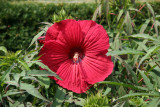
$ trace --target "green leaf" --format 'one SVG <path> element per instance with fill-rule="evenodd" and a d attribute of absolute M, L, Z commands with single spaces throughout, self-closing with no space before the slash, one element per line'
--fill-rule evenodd
<path fill-rule="evenodd" d="M 97 83 L 105 84 L 109 84 L 121 86 L 131 88 L 137 90 L 146 90 L 148 89 L 140 86 L 135 86 L 128 84 L 117 82 L 105 81 L 101 81 L 103 82 L 99 82 Z"/>
<path fill-rule="evenodd" d="M 17 52 L 16 50 L 15 56 L 18 56 L 22 51 L 23 50 L 18 50 Z"/>
<path fill-rule="evenodd" d="M 97 21 L 96 20 L 98 13 L 100 13 L 102 5 L 100 4 L 99 4 L 94 13 L 92 19 L 93 21 Z"/>
<path fill-rule="evenodd" d="M 17 81 L 5 81 L 6 84 L 12 85 L 18 87 L 19 87 L 19 83 L 18 85 Z"/>
<path fill-rule="evenodd" d="M 37 79 L 40 84 L 41 85 L 45 87 L 47 90 L 49 88 L 50 84 L 50 79 L 47 77 L 38 77 Z"/>
<path fill-rule="evenodd" d="M 132 27 L 132 23 L 131 18 L 128 11 L 127 12 L 125 18 L 126 28 L 127 34 L 130 35 L 131 35 L 133 31 Z"/>
<path fill-rule="evenodd" d="M 57 76 L 57 74 L 56 74 L 53 72 L 52 72 L 45 70 L 36 70 L 35 69 L 28 71 L 26 74 L 29 76 Z"/>
<path fill-rule="evenodd" d="M 6 48 L 4 46 L 0 46 L 0 51 L 3 51 L 6 55 L 8 53 Z"/>
<path fill-rule="evenodd" d="M 148 77 L 140 70 L 139 71 L 140 73 L 143 78 L 145 83 L 148 88 L 148 89 L 153 91 L 154 90 L 153 85 L 153 83 L 152 85 Z"/>
<path fill-rule="evenodd" d="M 27 63 L 23 61 L 18 59 L 18 61 L 26 70 L 30 70 L 30 69 Z"/>
<path fill-rule="evenodd" d="M 157 41 L 157 39 L 153 38 L 153 37 L 147 34 L 133 34 L 135 35 L 131 35 L 128 37 L 138 38 L 149 39 L 155 41 Z"/>
<path fill-rule="evenodd" d="M 150 21 L 148 18 L 142 26 L 140 30 L 141 35 L 143 32 L 144 34 L 144 32 L 148 25 Z"/>
<path fill-rule="evenodd" d="M 138 96 L 147 96 L 160 97 L 160 95 L 148 93 L 130 93 L 132 94 L 128 94 L 121 97 L 115 100 L 115 101 L 125 98 L 133 97 Z"/>
<path fill-rule="evenodd" d="M 29 46 L 29 47 L 32 46 L 35 41 L 38 41 L 36 40 L 46 32 L 43 30 L 40 32 L 35 36 L 34 37 L 31 42 Z"/>
<path fill-rule="evenodd" d="M 8 68 L 9 69 L 5 71 L 5 72 L 0 79 L 1 82 L 3 82 L 8 75 L 9 75 L 11 71 L 15 66 L 17 64 L 13 64 L 12 66 Z"/>
<path fill-rule="evenodd" d="M 117 19 L 117 22 L 119 22 L 119 20 L 121 17 L 124 11 L 122 8 L 119 12 Z"/>
<path fill-rule="evenodd" d="M 29 63 L 33 64 L 37 64 L 38 65 L 42 68 L 47 70 L 53 74 L 51 75 L 55 74 L 53 75 L 58 79 L 62 80 L 57 74 L 48 68 L 49 67 L 45 65 L 41 62 L 37 61 L 32 61 Z M 36 71 L 35 70 L 35 72 L 36 72 Z M 42 70 L 42 72 L 43 72 L 43 71 Z"/>
<path fill-rule="evenodd" d="M 158 107 L 158 106 L 160 102 L 160 98 L 152 98 L 152 100 L 150 101 L 148 106 L 146 107 L 152 107 L 155 106 L 153 107 Z"/>
<path fill-rule="evenodd" d="M 143 55 L 144 53 L 144 52 L 136 50 L 131 49 L 127 49 L 125 50 L 121 50 L 115 51 L 111 51 L 107 53 L 107 56 L 112 56 L 119 55 L 130 54 L 134 54 Z"/>
<path fill-rule="evenodd" d="M 9 96 L 12 95 L 24 93 L 26 91 L 19 91 L 14 89 L 12 90 L 8 90 L 6 94 L 3 95 L 3 97 Z"/>
<path fill-rule="evenodd" d="M 147 52 L 145 56 L 142 57 L 139 63 L 138 69 L 139 67 L 144 60 L 147 59 L 148 55 L 149 57 L 151 53 L 156 51 L 156 50 L 160 48 L 160 46 L 159 45 L 155 46 L 154 46 L 150 48 Z"/>
<path fill-rule="evenodd" d="M 155 17 L 154 11 L 152 7 L 149 3 L 146 3 L 147 6 L 153 17 Z"/>
<path fill-rule="evenodd" d="M 56 93 L 54 97 L 53 106 L 54 107 L 61 107 L 61 106 L 65 99 L 66 91 L 66 90 L 61 87 L 58 87 L 56 91 Z"/>
<path fill-rule="evenodd" d="M 112 89 L 108 87 L 105 91 L 103 95 L 106 96 L 111 90 Z"/>
<path fill-rule="evenodd" d="M 38 90 L 39 89 L 34 88 L 34 86 L 30 84 L 24 83 L 20 83 L 20 89 L 26 90 L 28 93 L 36 97 L 45 101 L 49 102 L 51 101 L 49 101 L 44 97 L 42 96 Z"/>
<path fill-rule="evenodd" d="M 121 58 L 118 56 L 114 56 L 120 60 L 120 62 L 124 64 L 128 72 L 130 72 L 131 77 L 132 75 L 132 79 L 136 85 L 137 83 L 138 85 L 138 81 L 137 76 L 133 70 L 133 67 L 131 66 L 127 63 L 125 62 L 127 61 L 125 61 Z"/>

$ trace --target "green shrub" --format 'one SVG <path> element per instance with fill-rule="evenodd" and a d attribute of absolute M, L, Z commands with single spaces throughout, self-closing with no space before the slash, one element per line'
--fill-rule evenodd
<path fill-rule="evenodd" d="M 66 12 L 68 14 L 72 16 L 73 18 L 78 20 L 79 19 L 84 20 L 91 19 L 93 13 L 96 7 L 96 5 L 92 4 L 61 4 L 57 5 L 52 3 L 48 4 L 37 3 L 29 2 L 20 3 L 14 2 L 1 2 L 0 7 L 0 17 L 0 45 L 7 47 L 7 49 L 14 51 L 28 47 L 29 43 L 30 43 L 32 38 L 36 35 L 39 30 L 39 26 L 40 28 L 41 26 L 40 22 L 51 22 L 53 14 L 56 13 L 57 13 L 63 8 Z"/>

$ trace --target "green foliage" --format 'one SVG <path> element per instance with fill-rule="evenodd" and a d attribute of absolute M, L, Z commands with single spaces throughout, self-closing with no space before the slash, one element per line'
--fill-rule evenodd
<path fill-rule="evenodd" d="M 84 107 L 109 107 L 109 100 L 107 96 L 102 96 L 102 94 L 100 93 L 95 94 L 97 95 L 93 95 L 93 94 L 87 97 L 86 101 L 84 105 Z"/>
<path fill-rule="evenodd" d="M 43 26 L 42 25 L 40 22 L 50 22 L 52 23 L 58 20 L 60 20 L 68 18 L 81 19 L 86 19 L 84 20 L 90 19 L 94 11 L 94 9 L 96 5 L 94 4 L 59 4 L 59 5 L 52 3 L 48 4 L 29 2 L 23 2 L 25 3 L 20 2 L 2 1 L 0 4 L 0 30 L 0 35 L 1 33 L 0 40 L 0 46 L 4 46 L 8 49 L 14 51 L 20 50 L 28 47 L 29 44 L 34 36 L 39 32 L 39 28 Z M 60 11 L 62 9 L 64 9 L 64 11 Z M 65 15 L 69 15 L 69 17 L 67 16 Z M 58 17 L 56 16 L 57 14 L 58 16 Z"/>
<path fill-rule="evenodd" d="M 11 52 L 1 45 L 0 50 L 0 105 L 15 106 L 43 106 L 70 107 L 74 106 L 79 107 L 83 106 L 88 107 L 105 107 L 109 106 L 118 107 L 147 107 L 160 106 L 160 36 L 159 38 L 160 25 L 159 21 L 160 17 L 158 9 L 159 4 L 151 4 L 147 3 L 137 4 L 133 4 L 128 0 L 115 0 L 111 1 L 107 0 L 101 0 L 99 3 L 97 0 L 97 8 L 92 8 L 93 4 L 88 10 L 84 7 L 84 10 L 76 5 L 68 5 L 60 4 L 60 6 L 64 8 L 62 9 L 56 5 L 53 6 L 58 10 L 47 13 L 49 15 L 46 20 L 39 20 L 39 22 L 44 21 L 50 21 L 42 23 L 46 25 L 37 33 L 31 33 L 31 36 L 34 36 L 29 46 L 30 51 L 22 50 Z M 47 76 L 52 75 L 59 79 L 61 79 L 45 65 L 38 60 L 38 52 L 41 47 L 37 42 L 37 38 L 45 34 L 48 28 L 52 23 L 71 17 L 77 20 L 76 16 L 81 19 L 91 19 L 92 13 L 93 15 L 92 19 L 103 25 L 106 29 L 110 39 L 110 48 L 107 55 L 111 55 L 115 66 L 113 72 L 106 80 L 93 85 L 86 93 L 81 94 L 77 94 L 62 88 L 55 83 L 55 81 L 49 79 Z M 35 17 L 36 20 L 46 14 L 44 11 L 52 10 L 52 5 L 48 3 L 44 10 L 42 8 L 44 4 L 33 4 L 30 6 L 27 4 L 15 4 L 4 2 L 4 7 L 10 6 L 8 11 L 14 12 L 10 8 L 15 5 L 21 7 L 24 13 L 30 15 L 26 21 L 26 25 L 21 24 L 22 27 L 31 25 L 31 19 Z M 9 17 L 7 11 L 5 16 L 4 14 L 0 22 L 6 26 L 0 26 L 2 34 L 1 38 L 11 30 L 5 24 L 13 18 Z M 24 11 L 27 6 L 40 12 L 40 17 L 34 16 L 24 12 L 35 12 L 30 10 Z M 39 67 L 46 69 L 40 71 Z M 85 3 L 80 6 L 83 6 L 87 6 Z M 22 14 L 17 17 L 24 17 Z M 10 42 L 7 39 L 8 47 Z M 0 14 L 4 13 L 4 8 Z M 91 12 L 86 12 L 87 16 L 85 14 L 85 10 Z M 42 9 L 43 12 L 38 10 L 38 9 Z M 95 10 L 94 15 L 92 9 L 93 9 Z M 37 31 L 38 28 L 33 30 Z M 3 30 L 7 28 L 8 30 Z M 26 7 L 22 6 L 26 5 Z"/>

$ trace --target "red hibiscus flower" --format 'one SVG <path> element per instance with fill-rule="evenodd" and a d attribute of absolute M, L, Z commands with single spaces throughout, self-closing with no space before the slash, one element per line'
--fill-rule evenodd
<path fill-rule="evenodd" d="M 74 92 L 78 93 L 82 93 L 86 91 L 92 84 L 102 81 L 112 73 L 113 68 L 113 64 L 110 56 L 106 56 L 107 51 L 108 53 L 109 43 L 109 38 L 105 30 L 101 25 L 97 24 L 93 21 L 83 20 L 75 21 L 77 20 L 68 19 L 54 24 L 48 29 L 45 38 L 45 42 L 40 52 L 41 57 L 40 58 L 41 61 L 62 78 L 62 80 L 59 80 L 54 77 L 50 76 L 50 78 L 56 80 L 56 83 L 65 88 Z"/>

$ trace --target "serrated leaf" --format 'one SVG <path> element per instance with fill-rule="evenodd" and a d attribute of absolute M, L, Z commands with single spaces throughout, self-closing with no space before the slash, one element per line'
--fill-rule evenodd
<path fill-rule="evenodd" d="M 143 55 L 144 53 L 144 52 L 136 50 L 128 49 L 127 50 L 123 50 L 113 51 L 108 52 L 107 55 L 108 56 L 122 55 L 129 54 L 134 54 Z"/>
<path fill-rule="evenodd" d="M 151 36 L 147 34 L 133 34 L 135 35 L 131 35 L 128 37 L 138 38 L 149 39 L 150 40 L 157 41 L 157 39 L 156 39 Z"/>
<path fill-rule="evenodd" d="M 125 98 L 133 97 L 138 96 L 147 96 L 160 97 L 160 95 L 148 93 L 130 93 L 132 94 L 128 94 L 121 97 L 115 100 L 115 101 Z"/>
<path fill-rule="evenodd" d="M 127 12 L 125 18 L 126 28 L 127 34 L 130 35 L 131 35 L 133 30 L 132 27 L 132 23 L 131 18 L 128 11 Z"/>
<path fill-rule="evenodd" d="M 160 48 L 160 46 L 158 45 L 156 46 L 154 46 L 150 48 L 147 52 L 145 56 L 142 57 L 139 63 L 138 67 L 139 69 L 139 67 L 144 60 L 147 59 L 148 56 L 153 52 Z"/>
<path fill-rule="evenodd" d="M 45 70 L 38 70 L 34 69 L 29 71 L 26 73 L 28 76 L 58 76 L 53 72 L 52 72 Z"/>
<path fill-rule="evenodd" d="M 50 84 L 50 79 L 47 77 L 38 77 L 37 79 L 40 84 L 41 85 L 45 87 L 47 90 L 49 88 Z"/>
<path fill-rule="evenodd" d="M 109 84 L 121 86 L 131 88 L 137 90 L 146 90 L 148 89 L 140 86 L 135 86 L 128 84 L 117 82 L 105 81 L 100 82 L 98 83 L 105 84 Z"/>
<path fill-rule="evenodd" d="M 51 101 L 49 101 L 44 97 L 42 96 L 38 90 L 39 89 L 34 88 L 34 86 L 30 84 L 24 83 L 20 83 L 20 89 L 26 90 L 28 93 L 36 97 L 45 101 L 49 102 Z"/>
<path fill-rule="evenodd" d="M 61 106 L 65 99 L 66 91 L 66 90 L 60 87 L 58 87 L 56 91 L 56 93 L 54 97 L 53 106 L 54 107 L 61 107 Z"/>
<path fill-rule="evenodd" d="M 153 90 L 152 91 L 154 90 L 153 85 L 153 83 L 152 85 L 148 77 L 140 70 L 139 71 L 140 73 L 143 78 L 144 81 L 149 90 Z"/>
<path fill-rule="evenodd" d="M 37 61 L 33 61 L 29 62 L 32 64 L 36 64 L 40 66 L 42 68 L 47 70 L 53 74 L 54 74 L 54 76 L 58 79 L 62 80 L 56 73 L 49 69 L 49 67 L 45 65 L 41 62 L 40 63 L 37 59 Z"/>
<path fill-rule="evenodd" d="M 121 58 L 118 56 L 114 56 L 119 59 L 121 63 L 123 63 L 125 66 L 127 71 L 131 73 L 132 77 L 133 80 L 135 84 L 138 84 L 138 81 L 137 76 L 133 70 L 133 66 L 132 68 L 128 63 L 125 62 L 127 61 L 125 61 Z"/>
<path fill-rule="evenodd" d="M 143 32 L 144 34 L 144 32 L 148 25 L 150 21 L 148 18 L 142 26 L 140 30 L 141 35 Z"/>
<path fill-rule="evenodd" d="M 11 71 L 15 66 L 17 64 L 14 64 L 8 68 L 9 69 L 5 71 L 5 72 L 0 79 L 1 82 L 3 82 L 8 75 L 9 75 Z"/>

